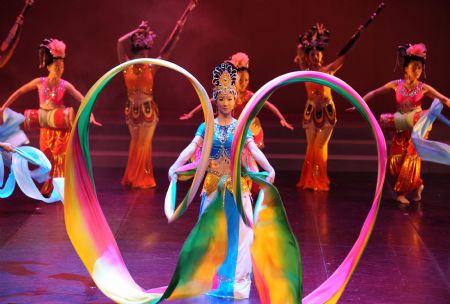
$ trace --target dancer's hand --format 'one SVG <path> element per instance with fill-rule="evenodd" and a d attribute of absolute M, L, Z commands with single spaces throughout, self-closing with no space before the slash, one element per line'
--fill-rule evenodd
<path fill-rule="evenodd" d="M 15 152 L 15 147 L 9 143 L 4 143 L 0 142 L 0 148 L 1 148 L 7 152 Z"/>
<path fill-rule="evenodd" d="M 90 123 L 91 123 L 97 126 L 102 126 L 102 124 L 97 121 L 96 120 L 93 114 L 91 114 L 90 119 Z"/>
<path fill-rule="evenodd" d="M 266 178 L 266 181 L 273 184 L 275 179 L 275 172 L 273 169 Z"/>
<path fill-rule="evenodd" d="M 356 111 L 356 107 L 352 107 L 345 109 L 345 112 L 352 112 Z"/>
<path fill-rule="evenodd" d="M 171 167 L 168 172 L 168 176 L 169 182 L 171 182 L 174 176 L 175 179 L 177 179 L 177 176 L 175 172 L 175 169 Z"/>
<path fill-rule="evenodd" d="M 319 34 L 323 34 L 325 32 L 325 28 L 324 24 L 318 23 L 316 23 L 317 31 Z"/>
<path fill-rule="evenodd" d="M 142 29 L 147 30 L 150 28 L 149 23 L 148 21 L 144 20 L 142 21 L 141 22 L 138 28 L 138 29 Z"/>
<path fill-rule="evenodd" d="M 34 1 L 35 0 L 25 0 L 25 3 L 29 5 L 33 5 Z"/>
<path fill-rule="evenodd" d="M 192 118 L 193 116 L 194 115 L 190 112 L 188 113 L 186 113 L 179 117 L 179 120 L 187 120 Z"/>
<path fill-rule="evenodd" d="M 287 122 L 287 121 L 283 119 L 281 120 L 280 121 L 281 126 L 282 126 L 291 130 L 295 130 L 294 129 L 293 125 Z"/>

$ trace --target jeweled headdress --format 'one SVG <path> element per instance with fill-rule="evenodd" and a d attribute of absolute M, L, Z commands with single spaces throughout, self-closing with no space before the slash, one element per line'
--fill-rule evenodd
<path fill-rule="evenodd" d="M 213 91 L 213 99 L 216 100 L 219 93 L 226 94 L 232 93 L 236 98 L 237 92 L 235 85 L 237 74 L 237 70 L 235 66 L 228 62 L 224 62 L 216 66 L 212 74 L 212 82 L 214 86 Z"/>
<path fill-rule="evenodd" d="M 325 47 L 327 46 L 330 39 L 331 34 L 329 30 L 325 28 L 321 29 L 316 25 L 313 25 L 308 31 L 304 33 L 299 36 L 299 41 L 305 53 L 309 53 L 312 50 L 324 51 Z"/>
<path fill-rule="evenodd" d="M 64 42 L 57 39 L 49 38 L 51 39 L 44 39 L 39 47 L 39 68 L 45 67 L 53 63 L 54 60 L 59 59 L 65 59 L 65 54 L 66 46 Z"/>

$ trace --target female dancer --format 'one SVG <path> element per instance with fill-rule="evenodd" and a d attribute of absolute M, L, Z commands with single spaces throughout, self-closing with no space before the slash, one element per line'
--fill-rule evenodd
<path fill-rule="evenodd" d="M 425 66 L 426 56 L 426 48 L 423 43 L 400 45 L 397 52 L 403 61 L 403 79 L 394 80 L 366 94 L 363 98 L 367 102 L 377 95 L 386 92 L 394 90 L 396 99 L 396 113 L 382 114 L 380 118 L 380 122 L 381 126 L 391 131 L 395 131 L 391 146 L 391 150 L 389 160 L 389 170 L 395 181 L 394 190 L 397 195 L 396 200 L 402 204 L 408 204 L 410 203 L 406 196 L 409 193 L 414 192 L 413 201 L 420 201 L 422 192 L 424 188 L 423 182 L 420 177 L 421 165 L 421 160 L 411 140 L 411 134 L 413 126 L 425 112 L 422 109 L 422 100 L 424 96 L 438 99 L 444 104 L 450 107 L 450 100 L 435 90 L 435 89 L 419 80 Z M 350 112 L 355 108 L 349 108 Z"/>
<path fill-rule="evenodd" d="M 158 109 L 153 97 L 153 80 L 158 67 L 150 65 L 139 64 L 137 65 L 130 65 L 124 72 L 124 77 L 128 95 L 128 99 L 125 106 L 125 116 L 131 137 L 128 160 L 125 172 L 122 180 L 122 184 L 135 188 L 145 189 L 148 188 L 154 188 L 156 184 L 153 173 L 152 156 L 152 140 L 158 120 Z M 137 29 L 130 32 L 118 39 L 117 48 L 119 61 L 123 62 L 130 59 L 126 53 L 124 44 L 131 40 L 131 46 L 132 58 L 139 58 L 148 57 L 156 36 L 150 29 L 148 22 L 143 21 Z M 192 11 L 196 5 L 197 0 L 192 0 L 189 4 L 182 16 L 177 22 L 176 26 L 160 51 L 157 58 L 167 59 L 173 49 L 186 22 L 188 13 Z"/>
<path fill-rule="evenodd" d="M 307 95 L 307 101 L 304 112 L 303 119 L 303 127 L 306 132 L 307 146 L 307 150 L 300 177 L 296 187 L 317 191 L 329 191 L 329 186 L 330 182 L 327 173 L 328 144 L 336 122 L 336 111 L 332 97 L 330 88 L 318 84 L 305 82 L 305 86 Z M 345 55 L 341 55 L 334 61 L 326 66 L 323 61 L 323 52 L 329 41 L 330 33 L 322 24 L 316 24 L 298 38 L 300 42 L 297 47 L 297 55 L 294 60 L 299 66 L 301 70 L 312 70 L 319 71 L 333 75 L 342 67 Z"/>
<path fill-rule="evenodd" d="M 0 46 L 0 68 L 4 67 L 11 57 L 20 39 L 21 34 L 23 27 L 24 18 L 27 12 L 31 6 L 34 2 L 34 0 L 25 0 L 25 5 L 16 20 L 15 24 L 11 28 L 7 36 Z"/>
<path fill-rule="evenodd" d="M 236 105 L 232 116 L 238 118 L 245 106 L 253 95 L 254 93 L 248 90 L 250 76 L 249 63 L 249 58 L 245 53 L 239 52 L 232 56 L 229 62 L 235 66 L 238 72 L 236 84 L 237 92 Z M 259 119 L 257 118 L 252 121 L 250 129 L 255 142 L 259 148 L 264 148 L 264 136 L 262 127 Z M 288 123 L 276 106 L 267 101 L 264 105 L 266 107 L 277 116 L 282 126 L 287 128 L 293 130 L 293 126 Z M 200 110 L 201 105 L 199 105 L 188 113 L 181 116 L 179 119 L 184 120 L 192 118 L 193 114 Z"/>
<path fill-rule="evenodd" d="M 40 68 L 46 67 L 49 73 L 47 77 L 42 77 L 36 78 L 21 87 L 12 94 L 6 101 L 0 109 L 0 115 L 2 115 L 5 109 L 21 96 L 30 91 L 37 89 L 39 94 L 39 110 L 25 110 L 25 120 L 26 126 L 31 127 L 35 125 L 40 127 L 40 150 L 45 154 L 52 164 L 51 177 L 64 177 L 64 166 L 65 154 L 73 118 L 73 108 L 66 108 L 64 104 L 64 95 L 66 91 L 80 103 L 83 99 L 83 95 L 70 83 L 61 78 L 64 71 L 64 62 L 66 45 L 62 41 L 55 39 L 44 39 L 39 48 Z M 52 190 L 52 179 L 46 181 L 41 189 L 42 194 L 49 194 Z M 95 120 L 93 114 L 90 121 L 96 125 L 102 125 Z"/>
<path fill-rule="evenodd" d="M 302 189 L 307 189 L 315 191 L 329 191 L 329 187 L 330 181 L 327 174 L 328 144 L 336 122 L 336 111 L 332 97 L 330 88 L 317 84 L 305 82 L 305 86 L 307 95 L 307 101 L 304 112 L 303 119 L 303 127 L 306 131 L 307 149 L 300 178 L 296 186 Z M 322 24 L 316 24 L 303 34 L 299 36 L 299 43 L 297 47 L 297 54 L 294 60 L 299 66 L 301 70 L 312 70 L 319 71 L 333 75 L 342 67 L 346 55 L 359 38 L 363 30 L 367 28 L 380 13 L 384 7 L 384 3 L 381 3 L 376 10 L 356 31 L 340 51 L 336 60 L 325 66 L 323 60 L 323 52 L 329 41 L 330 33 Z"/>
<path fill-rule="evenodd" d="M 213 72 L 213 98 L 216 102 L 218 113 L 214 125 L 214 140 L 209 165 L 205 179 L 202 193 L 201 214 L 206 210 L 217 191 L 218 184 L 222 177 L 226 177 L 225 188 L 225 211 L 227 219 L 228 246 L 227 257 L 217 273 L 218 287 L 209 294 L 214 296 L 236 298 L 248 298 L 251 284 L 251 264 L 250 245 L 253 240 L 253 231 L 244 224 L 239 214 L 231 192 L 230 167 L 231 146 L 237 122 L 232 115 L 236 102 L 237 91 L 235 85 L 235 81 L 237 72 L 234 66 L 226 62 L 217 66 Z M 199 127 L 193 140 L 181 153 L 169 170 L 169 179 L 171 180 L 176 171 L 194 155 L 198 147 L 202 147 L 205 129 L 204 122 Z M 252 156 L 265 171 L 269 172 L 268 181 L 273 182 L 275 175 L 275 171 L 255 143 L 249 132 L 247 136 L 246 147 Z M 242 181 L 244 207 L 248 216 L 252 215 L 251 195 L 245 176 Z"/>

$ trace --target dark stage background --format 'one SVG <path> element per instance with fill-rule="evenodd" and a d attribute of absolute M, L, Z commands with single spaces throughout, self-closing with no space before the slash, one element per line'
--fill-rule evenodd
<path fill-rule="evenodd" d="M 274 77 L 298 69 L 293 61 L 298 34 L 304 31 L 317 21 L 323 22 L 332 32 L 332 38 L 324 59 L 329 62 L 361 23 L 366 20 L 379 4 L 378 0 L 363 1 L 357 0 L 332 1 L 328 0 L 302 1 L 286 0 L 282 1 L 200 0 L 197 7 L 190 16 L 176 48 L 170 59 L 188 70 L 202 82 L 206 89 L 210 90 L 210 74 L 213 66 L 238 51 L 244 51 L 250 55 L 252 72 L 251 89 L 255 90 Z M 37 48 L 43 38 L 48 37 L 58 38 L 67 43 L 66 69 L 64 78 L 72 83 L 84 94 L 101 75 L 117 64 L 116 47 L 117 38 L 136 27 L 142 19 L 149 20 L 157 36 L 153 55 L 157 52 L 187 4 L 188 0 L 147 1 L 143 0 L 90 0 L 70 1 L 36 0 L 26 19 L 22 38 L 11 61 L 0 73 L 0 102 L 4 101 L 17 87 L 35 77 L 46 75 L 46 71 L 37 69 Z M 396 60 L 396 46 L 408 42 L 424 42 L 429 49 L 425 80 L 445 95 L 450 96 L 448 77 L 450 46 L 449 42 L 450 26 L 450 1 L 423 1 L 386 1 L 386 8 L 363 35 L 348 57 L 344 67 L 336 74 L 362 94 L 391 80 L 401 77 L 400 70 L 393 72 Z M 156 77 L 155 96 L 163 117 L 172 118 L 192 108 L 198 102 L 194 92 L 187 81 L 174 72 L 162 69 Z M 111 113 L 121 115 L 126 95 L 122 77 L 118 76 L 103 92 L 95 110 L 98 120 L 106 120 Z M 299 119 L 305 99 L 304 87 L 299 84 L 281 89 L 270 99 L 285 113 Z M 0 5 L 0 36 L 5 37 L 24 3 L 20 0 L 1 0 Z M 392 93 L 372 102 L 376 113 L 394 110 L 394 98 Z M 38 106 L 37 93 L 31 93 L 16 102 L 13 108 L 19 110 Z M 343 109 L 348 106 L 341 100 L 337 100 L 341 123 L 348 119 L 356 119 L 357 114 L 343 114 Z"/>

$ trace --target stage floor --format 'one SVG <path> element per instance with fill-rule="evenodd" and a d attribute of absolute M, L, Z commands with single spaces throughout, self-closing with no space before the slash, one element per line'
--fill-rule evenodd
<path fill-rule="evenodd" d="M 394 196 L 390 186 L 386 184 L 383 194 L 382 204 L 372 236 L 359 264 L 339 303 L 448 303 L 450 296 L 450 191 L 447 174 L 423 175 L 425 186 L 422 203 L 401 207 L 393 201 Z M 46 204 L 37 202 L 25 197 L 16 189 L 14 196 L 0 201 L 0 303 L 112 303 L 96 287 L 74 250 L 65 231 L 62 203 Z M 330 276 L 346 255 L 355 240 L 370 206 L 373 194 L 376 175 L 371 173 L 331 173 L 332 189 L 329 193 L 316 193 L 297 190 L 294 186 L 298 175 L 292 172 L 278 172 L 276 184 L 279 189 L 286 207 L 289 220 L 299 242 L 303 266 L 303 286 L 305 296 Z M 102 168 L 94 171 L 98 195 L 104 212 L 118 243 L 127 266 L 136 281 L 144 288 L 148 289 L 168 284 L 176 263 L 178 253 L 185 238 L 196 221 L 198 213 L 198 199 L 181 219 L 168 225 L 163 212 L 163 201 L 168 183 L 166 171 L 156 171 L 158 187 L 152 190 L 135 191 L 124 189 L 120 184 L 121 170 Z M 203 296 L 196 298 L 171 303 L 232 303 L 233 301 Z M 251 299 L 234 302 L 241 303 L 259 303 L 256 289 L 252 286 Z"/>

